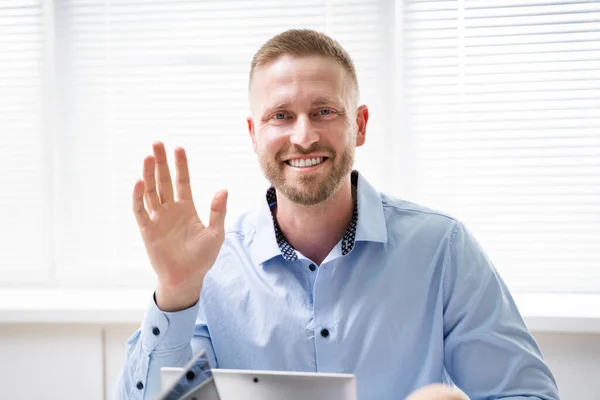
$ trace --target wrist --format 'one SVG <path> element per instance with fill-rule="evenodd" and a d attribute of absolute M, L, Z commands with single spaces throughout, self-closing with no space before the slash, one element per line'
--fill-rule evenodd
<path fill-rule="evenodd" d="M 155 293 L 155 301 L 157 306 L 161 311 L 168 312 L 175 312 L 187 309 L 193 306 L 198 302 L 202 285 L 185 285 L 171 286 L 159 281 Z"/>

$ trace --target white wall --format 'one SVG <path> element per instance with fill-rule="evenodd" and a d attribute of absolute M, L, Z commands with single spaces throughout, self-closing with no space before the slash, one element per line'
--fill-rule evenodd
<path fill-rule="evenodd" d="M 600 334 L 562 334 L 540 333 L 535 336 L 546 360 L 556 378 L 561 396 L 563 400 L 600 400 Z"/>
<path fill-rule="evenodd" d="M 137 327 L 131 324 L 89 325 L 81 324 L 1 324 L 0 329 L 0 384 L 2 388 L 1 398 L 16 400 L 37 398 L 44 399 L 79 400 L 83 399 L 96 400 L 112 398 L 112 388 L 123 362 L 125 341 Z M 598 385 L 600 381 L 600 334 L 566 334 L 540 333 L 535 335 L 551 368 L 556 376 L 563 400 L 600 400 Z"/>
<path fill-rule="evenodd" d="M 73 399 L 99 400 L 104 399 L 103 346 L 101 326 L 21 324 L 17 325 L 0 325 L 0 399 L 62 399 L 66 400 Z"/>

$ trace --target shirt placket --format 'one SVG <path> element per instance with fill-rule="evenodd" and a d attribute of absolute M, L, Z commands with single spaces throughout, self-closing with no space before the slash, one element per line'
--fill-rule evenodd
<path fill-rule="evenodd" d="M 335 290 L 331 290 L 334 286 L 332 280 L 332 270 L 333 266 L 330 262 L 320 266 L 314 282 L 313 297 L 314 335 L 315 346 L 316 364 L 318 372 L 334 372 L 339 370 L 339 348 L 337 340 L 338 336 L 338 332 L 336 322 L 334 317 L 335 295 Z"/>

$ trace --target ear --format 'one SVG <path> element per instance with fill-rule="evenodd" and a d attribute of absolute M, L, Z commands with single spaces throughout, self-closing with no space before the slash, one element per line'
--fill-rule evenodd
<path fill-rule="evenodd" d="M 366 128 L 369 117 L 369 113 L 367 105 L 362 105 L 357 109 L 356 120 L 357 127 L 356 140 L 356 147 L 360 147 L 365 143 L 366 137 Z"/>
<path fill-rule="evenodd" d="M 248 131 L 250 135 L 252 142 L 253 152 L 258 153 L 257 145 L 255 135 L 254 125 L 253 121 L 251 117 L 246 117 L 247 121 Z"/>

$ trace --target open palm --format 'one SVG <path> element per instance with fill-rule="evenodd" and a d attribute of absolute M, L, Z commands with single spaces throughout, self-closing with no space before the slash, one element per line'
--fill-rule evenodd
<path fill-rule="evenodd" d="M 224 241 L 224 222 L 226 211 L 227 191 L 219 191 L 212 200 L 209 225 L 205 226 L 199 218 L 193 201 L 187 159 L 184 149 L 179 147 L 175 151 L 177 200 L 175 197 L 164 145 L 158 142 L 153 145 L 153 156 L 145 157 L 143 171 L 144 179 L 136 182 L 133 192 L 133 209 L 151 264 L 157 275 L 160 287 L 172 293 L 177 292 L 190 298 L 199 294 L 205 274 L 214 263 Z"/>

